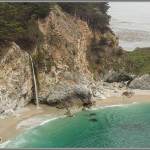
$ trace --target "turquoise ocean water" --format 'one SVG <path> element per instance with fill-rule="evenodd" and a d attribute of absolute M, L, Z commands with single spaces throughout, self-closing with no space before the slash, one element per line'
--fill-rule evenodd
<path fill-rule="evenodd" d="M 75 114 L 74 117 L 70 118 L 66 117 L 45 123 L 44 125 L 38 126 L 23 133 L 5 145 L 5 147 L 18 148 L 136 148 L 145 147 L 150 148 L 150 104 L 133 104 L 131 105 L 127 105 L 112 107 L 103 108 L 103 109 L 83 111 Z"/>

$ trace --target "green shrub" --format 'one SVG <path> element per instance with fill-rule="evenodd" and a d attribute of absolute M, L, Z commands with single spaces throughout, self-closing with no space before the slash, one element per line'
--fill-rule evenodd
<path fill-rule="evenodd" d="M 136 49 L 132 52 L 126 52 L 125 63 L 125 70 L 129 72 L 133 73 L 137 75 L 141 75 L 145 74 L 150 73 L 150 48 L 138 48 Z"/>
<path fill-rule="evenodd" d="M 91 58 L 89 57 L 87 57 L 88 64 L 88 68 L 90 71 L 90 72 L 94 73 L 95 71 L 95 65 Z"/>
<path fill-rule="evenodd" d="M 119 56 L 123 55 L 123 51 L 122 47 L 118 47 L 120 48 L 116 51 L 116 55 Z"/>
<path fill-rule="evenodd" d="M 112 56 L 122 56 L 123 54 L 123 49 L 120 47 L 117 49 L 112 50 Z"/>
<path fill-rule="evenodd" d="M 45 57 L 44 59 L 44 54 L 40 48 L 38 45 L 36 53 L 33 58 L 37 68 L 40 70 L 44 68 L 44 61 Z"/>
<path fill-rule="evenodd" d="M 37 41 L 39 35 L 38 34 L 39 30 L 37 27 L 37 22 L 38 18 L 45 18 L 45 17 L 49 12 L 50 8 L 50 4 L 48 3 L 0 3 L 0 24 L 1 28 L 0 33 L 0 42 L 13 41 L 20 45 L 22 44 L 27 45 L 31 45 Z"/>
<path fill-rule="evenodd" d="M 102 36 L 99 42 L 99 44 L 103 45 L 108 44 L 108 39 L 106 37 Z"/>
<path fill-rule="evenodd" d="M 110 46 L 114 46 L 116 44 L 115 40 L 111 38 L 110 41 Z"/>
<path fill-rule="evenodd" d="M 91 50 L 94 52 L 98 52 L 96 53 L 101 52 L 105 52 L 105 50 L 103 46 L 106 44 L 107 44 L 107 39 L 104 37 L 102 37 L 98 42 L 95 37 L 96 36 L 94 36 L 91 41 Z"/>
<path fill-rule="evenodd" d="M 74 2 L 72 3 L 56 3 L 60 6 L 61 6 L 64 11 L 72 15 L 77 18 L 79 17 L 81 19 L 87 22 L 92 29 L 94 30 L 98 30 L 102 32 L 103 33 L 107 31 L 108 30 L 110 31 L 109 25 L 110 17 L 107 13 L 109 6 L 107 2 L 91 3 Z"/>

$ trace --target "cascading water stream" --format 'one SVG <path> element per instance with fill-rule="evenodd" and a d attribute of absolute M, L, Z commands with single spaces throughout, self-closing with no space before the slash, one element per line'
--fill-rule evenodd
<path fill-rule="evenodd" d="M 33 62 L 32 56 L 29 54 L 29 57 L 31 61 L 32 72 L 33 76 L 33 80 L 35 88 L 35 92 L 36 100 L 37 108 L 39 108 L 39 104 L 38 95 L 37 84 L 36 80 L 34 67 Z"/>

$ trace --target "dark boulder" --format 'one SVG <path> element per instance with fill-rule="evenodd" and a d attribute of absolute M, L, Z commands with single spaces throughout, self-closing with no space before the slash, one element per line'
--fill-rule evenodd
<path fill-rule="evenodd" d="M 95 118 L 88 119 L 92 122 L 96 122 L 99 121 Z"/>
<path fill-rule="evenodd" d="M 104 81 L 110 83 L 117 82 L 121 82 L 124 81 L 122 82 L 133 80 L 133 78 L 130 74 L 124 73 L 126 72 L 118 73 L 113 71 L 111 72 L 110 72 L 106 75 L 105 76 Z"/>

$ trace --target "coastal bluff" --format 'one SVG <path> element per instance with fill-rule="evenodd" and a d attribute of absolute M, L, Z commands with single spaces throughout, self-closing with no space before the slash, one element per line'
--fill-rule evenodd
<path fill-rule="evenodd" d="M 56 5 L 46 18 L 38 21 L 38 25 L 40 30 L 44 35 L 44 39 L 39 48 L 37 44 L 31 52 L 27 52 L 20 48 L 16 43 L 12 42 L 6 47 L 1 47 L 4 53 L 1 57 L 0 62 L 0 104 L 0 116 L 7 116 L 13 114 L 14 111 L 20 109 L 25 106 L 31 102 L 36 102 L 35 97 L 35 92 L 33 78 L 32 73 L 31 64 L 28 53 L 32 55 L 34 63 L 36 79 L 38 86 L 38 95 L 39 103 L 51 105 L 51 104 L 66 103 L 72 101 L 72 103 L 89 103 L 91 100 L 93 86 L 95 86 L 95 82 L 92 74 L 88 69 L 88 62 L 86 58 L 86 52 L 88 48 L 90 41 L 93 36 L 93 32 L 91 30 L 88 26 L 87 23 L 79 19 L 74 19 L 74 17 L 60 10 Z M 42 65 L 39 67 L 36 66 L 36 61 L 37 63 L 41 62 Z"/>
<path fill-rule="evenodd" d="M 94 18 L 97 14 L 100 18 L 101 13 L 97 13 L 97 10 L 93 9 L 97 6 L 93 6 L 91 21 L 90 23 L 84 15 L 85 15 L 81 10 L 81 17 L 78 13 L 78 16 L 72 15 L 63 10 L 59 5 L 55 4 L 51 9 L 46 17 L 35 20 L 34 15 L 29 20 L 30 27 L 28 28 L 29 36 L 35 43 L 30 44 L 26 41 L 22 41 L 22 44 L 12 41 L 14 40 L 4 42 L 4 44 L 0 45 L 0 118 L 4 118 L 7 116 L 14 114 L 15 111 L 20 110 L 29 104 L 32 103 L 40 107 L 40 104 L 45 104 L 59 108 L 61 107 L 67 109 L 75 105 L 85 108 L 89 108 L 94 104 L 97 99 L 105 99 L 110 94 L 106 92 L 106 89 L 111 87 L 111 85 L 115 88 L 114 83 L 117 82 L 117 88 L 126 88 L 127 82 L 131 81 L 130 88 L 149 89 L 149 76 L 145 76 L 140 82 L 140 84 L 147 83 L 142 86 L 138 84 L 138 81 L 128 72 L 123 68 L 125 64 L 130 67 L 129 63 L 122 63 L 125 56 L 125 53 L 119 45 L 118 39 L 107 24 L 102 22 L 92 22 Z M 105 14 L 105 19 L 110 17 Z M 115 89 L 116 94 L 119 89 Z M 97 26 L 100 28 L 95 28 Z"/>

